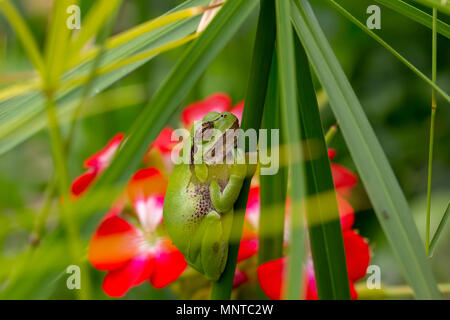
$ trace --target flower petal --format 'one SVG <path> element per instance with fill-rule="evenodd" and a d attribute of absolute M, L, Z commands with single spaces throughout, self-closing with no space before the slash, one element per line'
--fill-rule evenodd
<path fill-rule="evenodd" d="M 255 230 L 257 230 L 259 226 L 260 202 L 260 187 L 258 186 L 252 186 L 250 189 L 248 198 L 246 211 L 245 216 L 246 219 L 251 225 Z"/>
<path fill-rule="evenodd" d="M 168 238 L 159 242 L 155 248 L 154 256 L 155 258 L 155 267 L 150 277 L 150 282 L 155 288 L 160 289 L 165 287 L 177 279 L 183 272 L 187 266 L 187 264 L 182 254 L 172 243 Z"/>
<path fill-rule="evenodd" d="M 277 300 L 281 299 L 282 286 L 282 282 L 284 271 L 284 267 L 286 262 L 286 258 L 285 257 L 274 260 L 261 264 L 258 268 L 258 279 L 261 287 L 263 291 L 270 299 Z"/>
<path fill-rule="evenodd" d="M 305 299 L 308 300 L 318 300 L 317 286 L 316 283 L 315 277 L 312 260 L 309 260 L 305 271 L 306 285 L 306 290 Z M 357 298 L 357 293 L 351 280 L 349 280 L 349 284 L 350 294 L 352 300 L 356 300 Z"/>
<path fill-rule="evenodd" d="M 328 156 L 330 159 L 331 160 L 335 158 L 337 154 L 337 151 L 335 149 L 329 148 L 328 151 Z"/>
<path fill-rule="evenodd" d="M 256 235 L 253 237 L 247 238 L 243 238 L 240 243 L 240 247 L 239 248 L 237 261 L 238 263 L 251 257 L 255 255 L 258 251 L 259 246 L 259 242 L 257 237 Z"/>
<path fill-rule="evenodd" d="M 102 222 L 92 237 L 89 247 L 88 258 L 91 264 L 96 268 L 102 270 L 112 270 L 121 267 L 134 257 L 140 253 L 140 244 L 143 240 L 142 235 L 136 228 L 120 217 L 113 215 Z"/>
<path fill-rule="evenodd" d="M 363 237 L 358 234 L 353 230 L 347 230 L 343 232 L 343 237 L 345 249 L 349 279 L 354 282 L 364 277 L 370 262 L 370 250 L 369 246 Z"/>
<path fill-rule="evenodd" d="M 240 125 L 242 122 L 242 118 L 244 107 L 244 101 L 240 102 L 233 107 L 232 108 L 230 112 L 235 115 L 238 119 Z"/>
<path fill-rule="evenodd" d="M 170 127 L 165 127 L 160 133 L 157 138 L 151 145 L 150 149 L 155 149 L 159 150 L 162 154 L 170 153 L 177 142 L 178 141 L 172 141 L 172 134 L 174 130 Z"/>
<path fill-rule="evenodd" d="M 98 175 L 98 171 L 94 169 L 90 169 L 84 173 L 74 180 L 71 187 L 71 194 L 76 198 L 86 191 Z"/>
<path fill-rule="evenodd" d="M 160 196 L 164 195 L 167 187 L 168 182 L 166 178 L 162 175 L 158 169 L 154 168 L 146 168 L 140 170 L 135 173 L 128 185 L 127 189 L 129 197 L 133 203 L 139 200 L 147 198 L 151 196 Z"/>
<path fill-rule="evenodd" d="M 163 216 L 163 210 L 164 196 L 150 196 L 146 198 L 138 198 L 133 204 L 141 224 L 143 228 L 146 232 L 154 232 L 158 226 L 162 222 Z"/>
<path fill-rule="evenodd" d="M 115 297 L 123 297 L 131 288 L 140 284 L 148 278 L 154 267 L 154 260 L 147 254 L 142 254 L 134 258 L 122 268 L 111 271 L 105 276 L 103 283 L 103 290 L 108 296 Z"/>
<path fill-rule="evenodd" d="M 343 230 L 347 230 L 351 228 L 353 226 L 355 219 L 354 211 L 352 207 L 349 202 L 337 193 L 337 199 L 340 216 L 341 223 L 342 227 Z"/>
<path fill-rule="evenodd" d="M 100 170 L 106 168 L 114 155 L 114 154 L 121 143 L 125 136 L 123 133 L 119 133 L 110 140 L 105 147 L 90 157 L 83 163 L 86 168 L 94 168 Z"/>
<path fill-rule="evenodd" d="M 187 127 L 189 127 L 196 121 L 200 121 L 208 113 L 214 111 L 221 113 L 229 110 L 232 102 L 230 97 L 226 94 L 222 93 L 218 93 L 210 96 L 205 99 L 205 100 L 188 105 L 183 111 L 181 116 L 183 124 Z"/>
<path fill-rule="evenodd" d="M 353 188 L 356 184 L 358 180 L 356 175 L 355 174 L 345 167 L 341 165 L 333 163 L 331 163 L 331 168 L 333 176 L 334 183 L 336 189 L 348 189 L 346 190 Z M 337 191 L 341 191 L 343 190 L 339 190 Z"/>
<path fill-rule="evenodd" d="M 238 268 L 236 268 L 236 269 L 233 282 L 233 289 L 237 288 L 243 284 L 248 281 L 248 277 L 246 273 L 242 271 Z"/>

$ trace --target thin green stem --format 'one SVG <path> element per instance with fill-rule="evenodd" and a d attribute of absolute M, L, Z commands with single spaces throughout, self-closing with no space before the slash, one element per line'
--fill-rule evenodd
<path fill-rule="evenodd" d="M 87 83 L 85 85 L 81 99 L 74 112 L 71 121 L 66 140 L 64 142 L 64 152 L 66 158 L 70 152 L 70 147 L 76 131 L 76 126 L 83 107 L 87 100 L 96 77 L 96 72 L 101 62 L 106 46 L 106 42 L 112 30 L 121 3 L 119 3 L 110 21 L 100 34 L 99 41 L 100 47 L 99 54 L 94 59 L 88 79 Z M 39 245 L 39 243 L 43 235 L 48 214 L 50 211 L 53 199 L 57 192 L 57 185 L 56 174 L 54 173 L 45 191 L 44 202 L 42 209 L 38 215 L 33 233 L 30 240 L 30 245 L 35 246 Z"/>
<path fill-rule="evenodd" d="M 437 106 L 436 99 L 436 90 L 432 88 L 431 115 L 430 133 L 429 148 L 428 169 L 427 192 L 427 201 L 426 224 L 426 249 L 427 255 L 430 255 L 430 235 L 431 213 L 431 192 L 432 176 L 433 156 L 434 142 L 435 120 Z M 432 38 L 432 79 L 433 83 L 436 83 L 437 77 L 437 9 L 433 7 L 433 15 Z"/>
<path fill-rule="evenodd" d="M 440 222 L 430 243 L 430 251 L 429 256 L 431 257 L 433 254 L 437 243 L 445 227 L 447 222 L 450 215 L 450 201 L 447 205 L 446 209 L 442 218 Z"/>
<path fill-rule="evenodd" d="M 34 227 L 33 233 L 31 234 L 30 241 L 30 245 L 33 247 L 37 247 L 40 243 L 41 240 L 44 235 L 45 231 L 45 226 L 47 222 L 47 218 L 50 211 L 52 207 L 53 201 L 58 189 L 58 185 L 55 173 L 54 172 L 48 184 L 44 193 L 44 199 L 42 208 L 37 215 L 36 220 Z"/>
<path fill-rule="evenodd" d="M 76 292 L 80 299 L 89 299 L 89 283 L 88 270 L 86 264 L 81 261 L 82 249 L 82 241 L 79 234 L 77 222 L 73 217 L 70 206 L 69 187 L 69 176 L 66 161 L 66 155 L 64 151 L 64 144 L 62 139 L 52 92 L 46 92 L 47 100 L 47 107 L 46 107 L 50 137 L 55 168 L 56 178 L 60 196 L 62 197 L 62 203 L 60 206 L 60 215 L 61 221 L 67 233 L 68 246 L 72 261 L 79 264 L 82 271 L 83 279 L 82 290 Z"/>
<path fill-rule="evenodd" d="M 338 123 L 332 125 L 327 132 L 325 136 L 325 141 L 327 146 L 329 145 L 335 136 L 338 130 Z"/>

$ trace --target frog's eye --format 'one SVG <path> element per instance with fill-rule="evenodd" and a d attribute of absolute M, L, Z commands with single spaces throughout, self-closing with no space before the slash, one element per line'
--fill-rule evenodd
<path fill-rule="evenodd" d="M 202 141 L 209 141 L 212 137 L 214 133 L 214 126 L 213 122 L 209 121 L 207 122 L 202 123 L 202 127 L 197 130 L 195 134 L 195 141 L 199 142 Z"/>

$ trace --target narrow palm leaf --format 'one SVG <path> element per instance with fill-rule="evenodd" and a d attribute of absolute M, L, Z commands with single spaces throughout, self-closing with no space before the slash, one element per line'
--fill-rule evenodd
<path fill-rule="evenodd" d="M 382 148 L 364 112 L 361 105 L 330 46 L 307 0 L 294 0 L 293 4 L 292 17 L 296 31 L 308 55 L 309 59 L 329 98 L 331 107 L 339 123 L 343 135 L 379 220 L 393 251 L 406 278 L 415 291 L 417 299 L 437 299 L 441 297 L 425 253 L 425 249 L 411 215 L 408 204 L 391 168 Z"/>
<path fill-rule="evenodd" d="M 305 165 L 306 185 L 306 217 L 308 225 L 311 253 L 313 259 L 315 276 L 319 299 L 350 299 L 349 281 L 347 271 L 343 239 L 339 213 L 329 159 L 320 117 L 319 110 L 310 70 L 309 62 L 303 47 L 297 39 L 296 44 L 297 78 L 302 137 L 306 161 Z"/>
<path fill-rule="evenodd" d="M 305 198 L 305 176 L 303 158 L 303 151 L 300 134 L 300 120 L 298 111 L 297 82 L 295 64 L 294 40 L 292 26 L 290 22 L 290 15 L 291 7 L 289 2 L 284 0 L 276 0 L 277 26 L 277 51 L 279 70 L 279 77 L 283 131 L 284 139 L 287 145 L 287 157 L 289 162 L 290 188 L 288 194 L 291 200 L 291 216 L 290 220 L 291 226 L 291 234 L 289 264 L 285 281 L 287 299 L 299 299 L 301 295 L 303 284 L 303 270 L 306 252 L 305 231 L 303 217 L 304 207 L 303 202 Z"/>

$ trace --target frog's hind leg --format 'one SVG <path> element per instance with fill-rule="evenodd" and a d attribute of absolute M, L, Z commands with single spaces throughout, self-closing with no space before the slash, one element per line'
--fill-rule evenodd
<path fill-rule="evenodd" d="M 220 215 L 216 211 L 211 211 L 204 219 L 203 223 L 205 223 L 206 227 L 201 246 L 201 258 L 204 274 L 209 280 L 215 281 L 219 279 L 224 269 L 228 253 L 228 245 L 226 239 L 225 231 L 223 227 Z"/>

